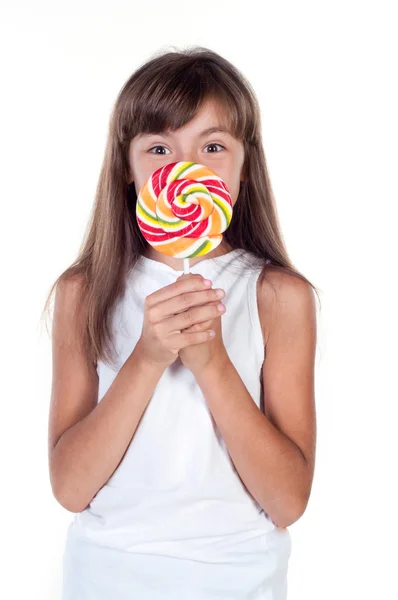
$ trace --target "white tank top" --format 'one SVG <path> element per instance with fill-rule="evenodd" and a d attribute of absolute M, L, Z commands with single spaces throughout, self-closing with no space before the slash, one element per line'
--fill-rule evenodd
<path fill-rule="evenodd" d="M 287 584 L 284 578 L 291 549 L 290 531 L 275 525 L 245 487 L 234 466 L 222 437 L 193 374 L 178 359 L 162 375 L 122 460 L 110 478 L 83 511 L 75 515 L 70 527 L 76 539 L 102 547 L 155 559 L 160 556 L 204 563 L 223 563 L 235 567 L 256 564 L 264 584 L 280 590 Z M 248 251 L 234 250 L 219 257 L 203 259 L 189 269 L 191 273 L 200 274 L 213 282 L 213 288 L 220 287 L 227 293 L 223 301 L 227 310 L 222 316 L 223 341 L 230 358 L 254 401 L 261 408 L 261 370 L 264 358 L 264 344 L 258 311 L 256 286 L 263 264 Z M 113 318 L 113 328 L 117 353 L 117 371 L 99 360 L 97 367 L 99 378 L 99 401 L 103 398 L 121 367 L 133 350 L 142 332 L 145 297 L 174 282 L 183 271 L 177 271 L 163 263 L 141 256 L 128 275 L 125 293 L 116 306 Z"/>

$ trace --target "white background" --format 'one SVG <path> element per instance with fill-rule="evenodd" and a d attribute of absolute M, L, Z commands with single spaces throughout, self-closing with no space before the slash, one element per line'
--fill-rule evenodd
<path fill-rule="evenodd" d="M 395 440 L 397 425 L 397 221 L 397 21 L 393 13 L 395 2 L 337 1 L 263 2 L 202 1 L 196 4 L 173 1 L 119 2 L 14 2 L 1 4 L 1 253 L 2 272 L 1 315 L 1 544 L 3 552 L 0 597 L 57 600 L 60 594 L 62 553 L 67 527 L 73 516 L 52 497 L 47 464 L 47 424 L 51 382 L 51 342 L 39 318 L 49 287 L 76 256 L 92 204 L 103 155 L 110 112 L 120 88 L 135 69 L 159 50 L 199 45 L 213 49 L 235 64 L 251 82 L 260 101 L 265 150 L 284 237 L 293 262 L 321 291 L 316 381 L 318 429 L 317 462 L 311 499 L 303 517 L 289 528 L 294 542 L 289 570 L 289 600 L 398 598 L 396 578 L 397 546 L 397 448 Z"/>

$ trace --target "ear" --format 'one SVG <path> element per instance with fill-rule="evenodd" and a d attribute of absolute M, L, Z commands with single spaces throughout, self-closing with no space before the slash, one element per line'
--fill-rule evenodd
<path fill-rule="evenodd" d="M 127 174 L 127 181 L 128 185 L 132 184 L 134 180 L 134 175 L 130 165 L 128 165 Z"/>

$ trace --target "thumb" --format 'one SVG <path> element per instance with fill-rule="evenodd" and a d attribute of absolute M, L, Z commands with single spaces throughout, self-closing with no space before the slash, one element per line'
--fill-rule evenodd
<path fill-rule="evenodd" d="M 200 277 L 202 279 L 204 278 L 201 275 L 197 274 L 190 273 L 188 274 L 183 274 L 178 277 L 177 280 L 183 279 L 196 277 Z"/>

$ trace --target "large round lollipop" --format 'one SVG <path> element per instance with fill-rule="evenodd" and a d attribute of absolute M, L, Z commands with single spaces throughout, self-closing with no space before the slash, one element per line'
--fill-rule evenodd
<path fill-rule="evenodd" d="M 143 235 L 150 245 L 160 252 L 174 257 L 184 259 L 184 274 L 189 273 L 189 258 L 206 254 L 218 246 L 222 240 L 222 234 L 229 226 L 232 216 L 232 201 L 230 193 L 224 181 L 213 171 L 207 167 L 193 162 L 182 161 L 169 164 L 156 170 L 143 185 L 137 198 L 136 211 L 137 222 Z"/>

